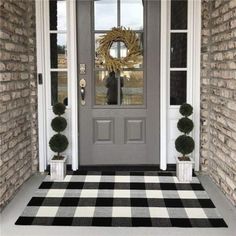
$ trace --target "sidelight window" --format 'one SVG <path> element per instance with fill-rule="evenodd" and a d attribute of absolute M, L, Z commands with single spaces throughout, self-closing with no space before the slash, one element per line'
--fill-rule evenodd
<path fill-rule="evenodd" d="M 66 0 L 50 0 L 49 5 L 49 12 L 50 20 L 49 24 L 50 31 L 49 29 L 50 39 L 50 62 L 51 96 L 51 106 L 58 102 L 63 102 L 66 106 L 68 103 L 68 79 L 67 70 L 68 66 L 67 59 L 67 37 L 66 4 Z"/>
<path fill-rule="evenodd" d="M 188 20 L 187 15 L 188 4 L 187 0 L 171 0 L 171 7 L 170 36 L 170 105 L 180 105 L 187 101 L 187 97 L 187 52 L 188 30 Z"/>

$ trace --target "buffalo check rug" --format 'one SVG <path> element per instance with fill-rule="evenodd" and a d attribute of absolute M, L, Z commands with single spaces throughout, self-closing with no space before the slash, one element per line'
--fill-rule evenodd
<path fill-rule="evenodd" d="M 180 183 L 175 176 L 175 172 L 143 171 L 77 171 L 68 176 L 62 181 L 51 181 L 49 174 L 39 187 L 22 214 L 16 222 L 16 225 L 30 225 L 85 226 L 135 227 L 227 227 L 226 222 L 222 219 L 217 210 L 196 176 L 192 179 L 191 183 Z"/>

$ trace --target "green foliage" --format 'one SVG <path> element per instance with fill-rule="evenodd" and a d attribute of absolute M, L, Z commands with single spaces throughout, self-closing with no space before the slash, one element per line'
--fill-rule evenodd
<path fill-rule="evenodd" d="M 57 132 L 61 132 L 64 131 L 67 126 L 67 122 L 65 118 L 61 117 L 56 117 L 52 120 L 51 125 L 52 129 Z"/>
<path fill-rule="evenodd" d="M 185 156 L 186 154 L 190 154 L 194 149 L 194 139 L 193 141 L 192 137 L 184 135 L 182 135 L 178 137 L 175 142 L 175 146 L 176 150 Z"/>
<path fill-rule="evenodd" d="M 68 141 L 65 135 L 60 134 L 56 134 L 50 139 L 49 143 L 49 147 L 50 145 L 51 150 L 59 154 L 60 153 L 64 151 L 65 151 L 68 146 Z"/>
<path fill-rule="evenodd" d="M 57 154 L 56 158 L 59 158 L 61 152 L 65 151 L 68 146 L 68 140 L 66 136 L 59 133 L 63 131 L 64 131 L 67 126 L 67 122 L 65 118 L 61 117 L 61 115 L 65 113 L 65 109 L 66 109 L 65 105 L 61 103 L 58 103 L 53 106 L 53 110 L 54 114 L 59 115 L 53 119 L 51 123 L 52 129 L 57 132 L 50 140 L 49 143 L 49 145 L 52 151 L 56 152 Z"/>
<path fill-rule="evenodd" d="M 190 118 L 184 117 L 182 118 L 178 121 L 177 126 L 179 130 L 180 131 L 186 134 L 189 134 L 193 129 L 194 125 L 192 121 L 193 120 L 188 119 Z"/>
<path fill-rule="evenodd" d="M 185 103 L 181 105 L 179 110 L 180 114 L 186 117 L 190 116 L 193 112 L 193 108 L 190 104 L 186 103 Z"/>
<path fill-rule="evenodd" d="M 55 115 L 59 115 L 59 116 L 65 113 L 65 109 L 66 109 L 65 105 L 61 103 L 56 103 L 53 107 L 53 111 Z"/>
<path fill-rule="evenodd" d="M 193 113 L 193 107 L 189 104 L 185 103 L 181 105 L 179 111 L 184 117 L 183 117 L 178 121 L 177 126 L 178 130 L 183 133 L 184 133 L 184 135 L 180 135 L 176 140 L 175 142 L 175 146 L 176 150 L 182 154 L 184 159 L 185 155 L 190 154 L 194 149 L 195 144 L 193 138 L 187 135 L 188 134 L 193 130 L 194 125 L 191 119 L 187 118 Z"/>

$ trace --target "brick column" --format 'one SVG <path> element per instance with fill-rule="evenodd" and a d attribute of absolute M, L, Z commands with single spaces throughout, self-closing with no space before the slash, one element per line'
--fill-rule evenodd
<path fill-rule="evenodd" d="M 202 56 L 201 101 L 201 118 L 202 122 L 201 131 L 202 144 L 201 149 L 201 156 L 202 170 L 206 171 L 217 184 L 232 203 L 236 206 L 236 0 L 202 0 Z"/>

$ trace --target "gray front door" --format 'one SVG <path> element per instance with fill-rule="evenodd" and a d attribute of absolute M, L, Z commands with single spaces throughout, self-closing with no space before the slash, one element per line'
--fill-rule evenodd
<path fill-rule="evenodd" d="M 134 165 L 159 164 L 159 136 L 160 132 L 159 121 L 159 103 L 160 99 L 159 95 L 160 75 L 159 67 L 160 61 L 160 1 L 126 0 L 109 0 L 91 1 L 77 0 L 77 9 L 78 68 L 84 63 L 86 67 L 86 71 L 84 75 L 79 71 L 79 80 L 85 79 L 86 83 L 85 92 L 85 105 L 81 105 L 81 97 L 80 88 L 78 84 L 79 108 L 79 165 Z M 140 39 L 143 50 L 143 62 L 137 65 L 133 68 L 127 68 L 122 72 L 110 76 L 103 66 L 96 62 L 96 49 L 98 45 L 97 37 L 108 32 L 113 27 L 119 27 L 120 25 L 129 28 L 135 31 Z M 125 49 L 122 44 L 114 43 L 110 53 L 115 56 L 121 56 L 125 53 Z"/>

